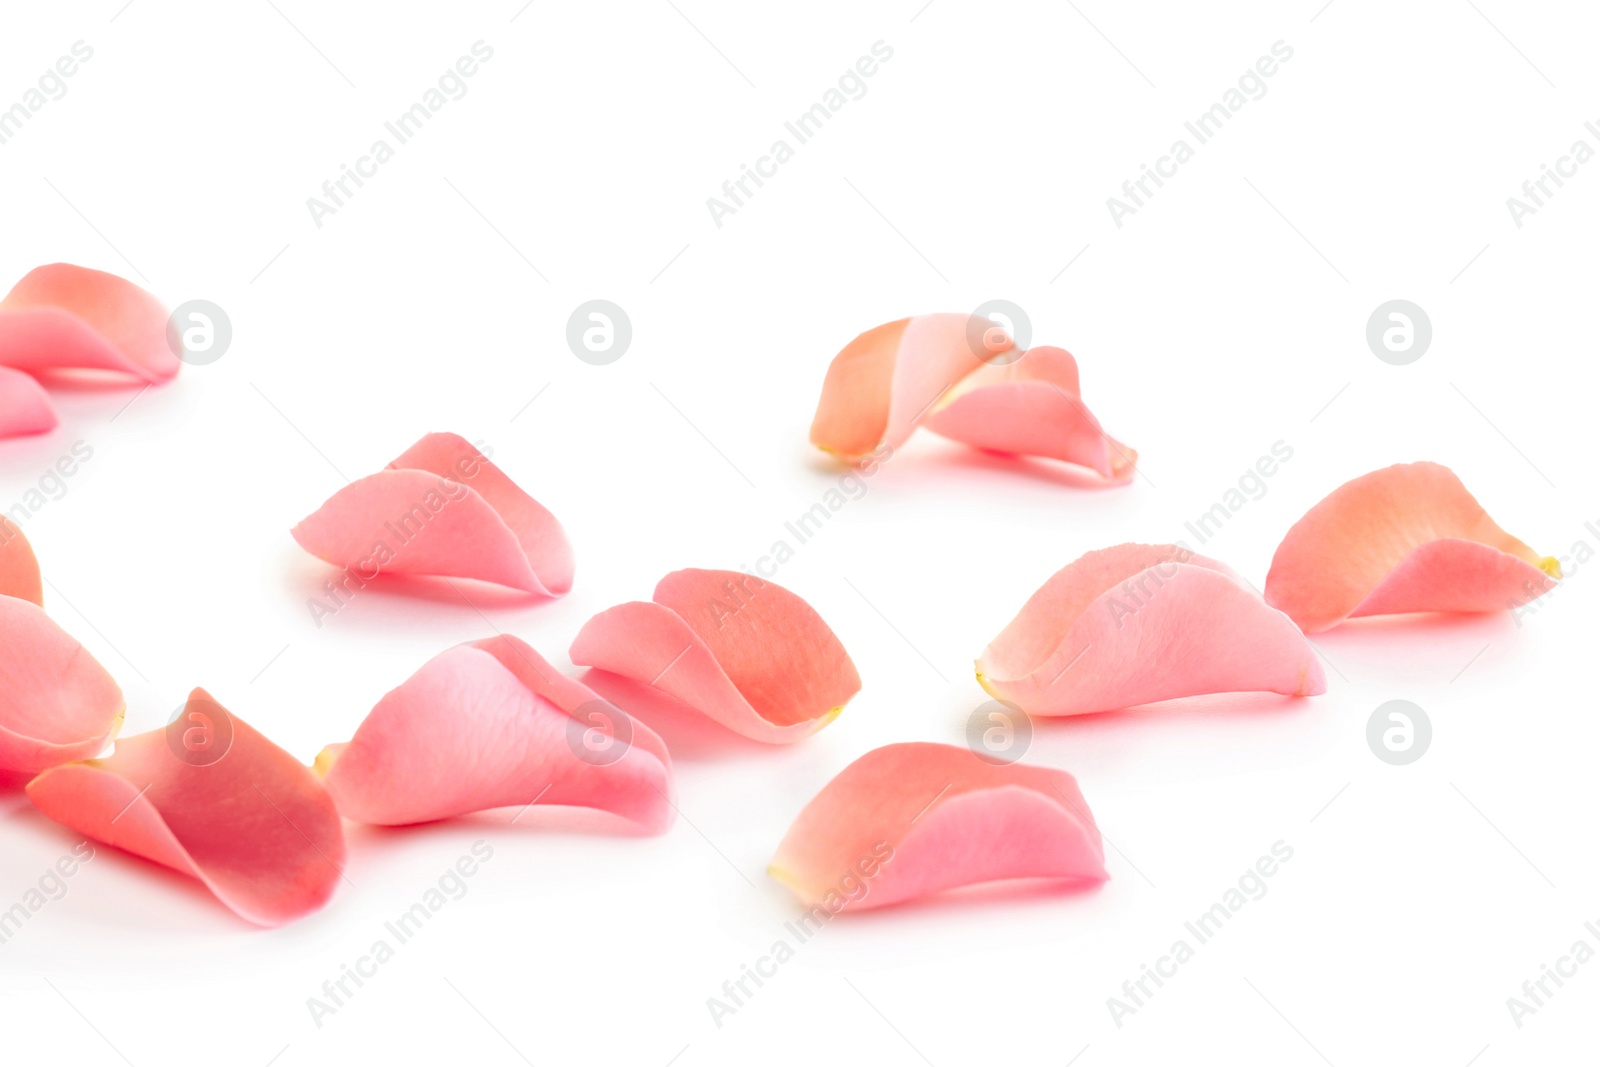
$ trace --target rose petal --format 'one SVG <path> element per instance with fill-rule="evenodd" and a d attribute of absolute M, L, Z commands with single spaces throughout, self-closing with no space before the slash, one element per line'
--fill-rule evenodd
<path fill-rule="evenodd" d="M 1325 675 L 1308 641 L 1285 615 L 1269 606 L 1225 566 L 1172 545 L 1126 544 L 1089 553 L 1050 577 L 977 661 L 977 678 L 989 693 L 1037 715 L 1061 715 L 1103 711 L 1168 699 L 1223 692 L 1268 691 L 1294 696 L 1316 695 L 1326 690 Z"/>
<path fill-rule="evenodd" d="M 28 795 L 44 814 L 83 834 L 197 878 L 236 914 L 259 925 L 274 926 L 300 918 L 325 905 L 341 876 L 345 848 L 342 825 L 331 799 L 312 771 L 220 706 L 202 689 L 193 690 L 182 716 L 167 728 L 120 739 L 111 757 L 47 769 L 27 786 Z"/>
<path fill-rule="evenodd" d="M 1430 461 L 1390 466 L 1345 483 L 1312 508 L 1289 531 L 1275 553 L 1265 586 L 1265 597 L 1309 633 L 1324 631 L 1348 617 L 1426 611 L 1483 612 L 1527 602 L 1552 588 L 1561 571 L 1555 559 L 1542 556 L 1498 527 L 1450 469 Z"/>
<path fill-rule="evenodd" d="M 605 670 L 657 688 L 746 737 L 773 743 L 794 742 L 828 725 L 860 688 L 860 675 L 835 634 L 805 600 L 776 584 L 742 572 L 690 569 L 669 573 L 656 587 L 653 603 L 629 602 L 600 613 L 584 624 L 569 653 L 573 663 Z"/>
<path fill-rule="evenodd" d="M 1414 549 L 1349 615 L 1353 617 L 1424 612 L 1478 612 L 1515 606 L 1536 598 L 1556 585 L 1548 573 L 1500 550 L 1473 541 L 1443 537 Z"/>
<path fill-rule="evenodd" d="M 985 360 L 1014 348 L 1010 338 L 996 323 L 961 314 L 932 314 L 897 320 L 860 334 L 835 357 L 827 372 L 811 432 L 813 445 L 846 458 L 859 458 L 885 446 L 892 449 L 903 443 L 936 400 L 957 382 L 983 365 Z"/>
<path fill-rule="evenodd" d="M 483 455 L 476 447 L 455 433 L 429 433 L 389 465 L 390 469 L 420 469 L 467 484 L 490 504 L 514 533 L 528 561 L 536 561 L 541 583 L 555 595 L 562 595 L 571 589 L 574 569 L 573 552 L 563 529 L 552 513 L 527 494 Z"/>
<path fill-rule="evenodd" d="M 876 748 L 849 765 L 806 805 L 783 839 L 769 866 L 769 874 L 790 887 L 805 904 L 835 913 L 885 906 L 959 887 L 1016 879 L 1044 878 L 1096 883 L 1106 879 L 1101 835 L 1073 777 L 1063 770 L 1019 764 L 990 764 L 964 748 L 913 741 Z"/>
<path fill-rule="evenodd" d="M 95 756 L 120 727 L 126 706 L 119 685 L 91 655 L 30 600 L 0 595 L 0 770 L 31 774 L 58 763 Z"/>
<path fill-rule="evenodd" d="M 291 531 L 298 544 L 319 558 L 352 571 L 359 585 L 380 573 L 474 578 L 545 596 L 560 596 L 571 590 L 573 557 L 562 527 L 549 512 L 520 489 L 473 446 L 455 434 L 437 433 L 427 435 L 384 470 L 346 485 Z"/>
<path fill-rule="evenodd" d="M 15 597 L 42 606 L 42 574 L 31 546 L 19 527 L 0 515 L 0 596 Z"/>
<path fill-rule="evenodd" d="M 1089 468 L 1114 485 L 1132 481 L 1137 453 L 1107 435 L 1080 398 L 1076 362 L 1064 348 L 1034 347 L 1010 362 L 985 363 L 955 386 L 927 415 L 925 422 L 930 431 L 981 449 L 1004 454 L 1040 456 Z"/>
<path fill-rule="evenodd" d="M 122 372 L 153 383 L 172 378 L 181 366 L 176 338 L 171 335 L 168 310 L 151 294 L 117 275 L 63 263 L 38 267 L 21 279 L 0 303 L 0 364 L 31 371 L 58 369 L 92 369 Z"/>
<path fill-rule="evenodd" d="M 0 438 L 29 435 L 45 432 L 55 428 L 59 421 L 53 405 L 42 386 L 29 374 L 0 365 Z"/>
<path fill-rule="evenodd" d="M 665 746 L 652 730 L 557 671 L 522 640 L 505 635 L 445 650 L 379 701 L 347 744 L 328 746 L 316 763 L 341 813 L 351 819 L 388 826 L 427 822 L 494 808 L 534 804 L 580 806 L 613 812 L 654 832 L 664 831 L 674 819 L 670 762 Z"/>

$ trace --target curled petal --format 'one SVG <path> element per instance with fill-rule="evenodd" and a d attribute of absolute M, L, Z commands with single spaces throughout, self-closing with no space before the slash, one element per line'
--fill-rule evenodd
<path fill-rule="evenodd" d="M 38 562 L 30 545 L 20 528 L 4 517 L 0 515 L 0 596 L 15 597 L 42 606 L 42 577 Z"/>
<path fill-rule="evenodd" d="M 312 771 L 216 703 L 202 688 L 193 690 L 181 716 L 168 727 L 119 740 L 111 757 L 51 767 L 26 787 L 31 800 L 46 815 L 86 835 L 198 879 L 237 915 L 262 926 L 276 926 L 302 917 L 324 906 L 336 887 L 345 858 L 343 827 L 331 799 Z"/>
<path fill-rule="evenodd" d="M 1114 485 L 1132 481 L 1137 453 L 1106 434 L 1080 398 L 1076 362 L 1065 349 L 1035 346 L 1014 360 L 986 363 L 960 382 L 932 408 L 925 421 L 930 431 L 981 449 L 1004 454 L 1039 456 L 1087 467 Z"/>
<path fill-rule="evenodd" d="M 744 736 L 775 744 L 800 740 L 831 722 L 860 688 L 860 675 L 835 634 L 805 600 L 776 584 L 742 572 L 688 569 L 668 574 L 656 587 L 653 602 L 628 602 L 596 615 L 581 629 L 569 653 L 574 663 L 604 670 L 653 686 Z"/>
<path fill-rule="evenodd" d="M 179 345 L 171 330 L 168 310 L 151 294 L 119 276 L 60 262 L 35 269 L 18 282 L 0 304 L 0 364 L 28 371 L 60 369 L 86 369 L 116 371 L 154 383 L 170 379 L 180 370 Z"/>
<path fill-rule="evenodd" d="M 489 461 L 475 446 L 454 433 L 433 433 L 425 436 L 388 466 L 393 470 L 418 469 L 467 484 L 492 507 L 514 534 L 526 559 L 535 565 L 542 584 L 554 595 L 564 594 L 571 589 L 574 569 L 573 554 L 564 530 L 554 516 Z"/>
<path fill-rule="evenodd" d="M 316 763 L 341 813 L 352 820 L 388 825 L 403 825 L 437 820 L 493 808 L 534 804 L 588 807 L 612 812 L 657 833 L 674 821 L 670 759 L 659 736 L 575 680 L 560 674 L 523 641 L 506 635 L 445 650 L 379 701 L 347 744 L 328 746 Z"/>
<path fill-rule="evenodd" d="M 29 435 L 46 432 L 56 427 L 59 421 L 53 406 L 42 386 L 29 374 L 0 365 L 0 438 Z"/>
<path fill-rule="evenodd" d="M 1168 699 L 1223 692 L 1270 691 L 1296 697 L 1325 692 L 1325 675 L 1310 644 L 1287 616 L 1269 606 L 1225 566 L 1173 545 L 1126 544 L 1088 553 L 1049 578 L 977 661 L 977 679 L 991 694 L 1037 715 L 1063 715 L 1102 711 Z"/>
<path fill-rule="evenodd" d="M 452 433 L 428 434 L 384 470 L 346 485 L 291 531 L 296 541 L 312 555 L 352 571 L 359 581 L 370 580 L 380 573 L 474 578 L 545 596 L 561 596 L 571 589 L 574 559 L 564 532 L 554 516 L 524 492 L 470 443 Z"/>
<path fill-rule="evenodd" d="M 1450 469 L 1430 461 L 1390 466 L 1354 479 L 1329 494 L 1292 527 L 1276 551 L 1265 585 L 1266 600 L 1287 614 L 1308 633 L 1323 631 L 1350 617 L 1430 611 L 1484 612 L 1524 603 L 1548 591 L 1560 575 L 1559 565 L 1499 528 Z"/>
<path fill-rule="evenodd" d="M 960 314 L 933 314 L 898 320 L 867 331 L 850 342 L 831 362 L 811 429 L 811 442 L 819 448 L 854 460 L 885 446 L 892 449 L 903 443 L 930 408 L 953 385 L 994 358 L 1015 348 L 1002 328 L 988 320 Z"/>
<path fill-rule="evenodd" d="M 1095 884 L 1106 879 L 1101 835 L 1073 777 L 1063 770 L 1019 764 L 991 764 L 964 748 L 913 741 L 876 748 L 848 766 L 806 805 L 783 839 L 769 866 L 769 874 L 791 888 L 804 904 L 834 912 L 881 907 L 959 887 L 1016 879 L 1043 878 Z"/>
<path fill-rule="evenodd" d="M 116 682 L 89 653 L 30 600 L 0 594 L 0 771 L 32 774 L 59 763 L 91 757 L 102 750 L 121 725 L 125 709 L 124 697 Z"/>

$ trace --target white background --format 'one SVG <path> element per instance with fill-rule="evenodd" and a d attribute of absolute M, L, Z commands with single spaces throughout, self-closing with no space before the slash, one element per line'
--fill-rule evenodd
<path fill-rule="evenodd" d="M 995 893 L 837 919 L 719 1029 L 705 1002 L 769 948 L 798 907 L 763 871 L 788 822 L 829 777 L 873 746 L 913 738 L 959 742 L 982 694 L 969 663 L 1048 575 L 1092 547 L 1177 538 L 1279 439 L 1295 456 L 1203 551 L 1260 583 L 1282 532 L 1339 482 L 1390 462 L 1429 458 L 1451 465 L 1504 527 L 1551 555 L 1600 542 L 1594 459 L 1593 251 L 1600 163 L 1585 168 L 1519 230 L 1504 202 L 1600 118 L 1594 15 L 1581 5 L 1347 0 L 1214 5 L 726 3 L 344 5 L 99 0 L 78 5 L 7 5 L 0 36 L 0 107 L 83 39 L 95 55 L 0 153 L 0 288 L 40 263 L 67 260 L 132 276 L 172 305 L 202 297 L 228 310 L 236 337 L 225 357 L 158 388 L 59 392 L 60 430 L 0 446 L 0 505 L 10 508 L 77 439 L 95 455 L 26 526 L 49 577 L 48 607 L 125 686 L 129 734 L 161 725 L 195 684 L 307 761 L 435 652 L 499 629 L 525 637 L 558 665 L 582 621 L 680 567 L 749 565 L 838 479 L 805 440 L 827 360 L 858 331 L 897 317 L 1009 299 L 1029 311 L 1034 339 L 1078 355 L 1087 401 L 1110 432 L 1140 450 L 1142 475 L 1124 489 L 1086 490 L 1045 463 L 1003 463 L 922 434 L 777 575 L 836 628 L 865 682 L 839 721 L 808 742 L 776 749 L 668 724 L 684 817 L 660 839 L 580 831 L 535 811 L 511 826 L 504 812 L 404 832 L 350 828 L 348 878 L 327 910 L 283 930 L 249 929 L 194 884 L 106 848 L 0 952 L 0 1028 L 7 1062 L 260 1065 L 340 1062 L 1130 1064 L 1191 1060 L 1286 1064 L 1577 1062 L 1591 1057 L 1600 963 L 1591 963 L 1517 1029 L 1505 1002 L 1600 919 L 1593 837 L 1595 580 L 1582 568 L 1534 614 L 1347 626 L 1319 638 L 1331 691 L 1310 701 L 1234 696 L 1040 724 L 1026 758 L 1074 772 L 1108 840 L 1109 883 L 1090 893 Z M 575 591 L 559 602 L 369 591 L 318 629 L 305 605 L 330 570 L 297 549 L 286 531 L 349 478 L 376 471 L 426 431 L 449 429 L 492 444 L 496 463 L 562 518 L 579 557 Z M 495 849 L 468 890 L 318 1029 L 305 1005 L 479 838 Z M 495 57 L 320 230 L 304 204 L 481 38 Z M 1105 203 L 1281 39 L 1295 50 L 1267 87 L 1119 230 Z M 881 39 L 895 52 L 855 99 L 719 229 L 704 204 Z M 1106 1005 L 1280 839 L 1295 856 L 1143 1009 L 1116 1027 Z M 76 839 L 9 791 L 0 798 L 0 907 L 14 903 Z M 1410 367 L 1384 365 L 1365 346 L 1368 314 L 1393 297 L 1417 301 L 1433 319 L 1433 346 Z M 590 367 L 565 347 L 567 315 L 596 296 L 626 308 L 635 339 L 618 363 Z M 1367 750 L 1366 719 L 1392 697 L 1425 707 L 1435 740 L 1419 763 L 1392 768 Z"/>

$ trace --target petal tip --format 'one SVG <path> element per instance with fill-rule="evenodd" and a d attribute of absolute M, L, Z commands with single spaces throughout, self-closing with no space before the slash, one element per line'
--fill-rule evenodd
<path fill-rule="evenodd" d="M 326 779 L 340 753 L 345 746 L 341 744 L 329 744 L 319 751 L 312 764 L 312 770 L 320 779 Z"/>

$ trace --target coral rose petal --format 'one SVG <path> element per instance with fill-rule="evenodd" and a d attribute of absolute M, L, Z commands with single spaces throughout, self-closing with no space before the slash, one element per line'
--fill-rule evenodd
<path fill-rule="evenodd" d="M 332 801 L 312 771 L 219 705 L 202 689 L 193 690 L 183 714 L 167 728 L 120 739 L 111 757 L 47 769 L 27 786 L 28 795 L 43 813 L 81 833 L 196 878 L 241 918 L 267 927 L 298 919 L 324 906 L 336 888 L 345 859 L 343 827 Z"/>
<path fill-rule="evenodd" d="M 92 656 L 33 602 L 13 596 L 0 596 L 0 771 L 34 774 L 55 764 L 92 757 L 101 751 L 120 727 L 126 705 L 118 684 Z"/>
<path fill-rule="evenodd" d="M 768 873 L 791 888 L 806 906 L 826 908 L 830 913 L 882 907 L 960 887 L 1020 879 L 1052 879 L 1096 884 L 1106 879 L 1101 835 L 1072 775 L 1062 770 L 1019 764 L 990 764 L 961 747 L 913 741 L 876 748 L 848 766 L 806 805 L 779 845 Z"/>
<path fill-rule="evenodd" d="M 560 674 L 522 640 L 505 635 L 445 650 L 380 700 L 347 744 L 328 746 L 316 762 L 341 813 L 354 820 L 387 825 L 422 823 L 494 808 L 534 804 L 587 807 L 611 812 L 658 833 L 674 821 L 670 761 L 660 737 L 573 679 Z"/>
<path fill-rule="evenodd" d="M 34 378 L 23 372 L 0 365 L 0 438 L 29 435 L 46 432 L 56 427 L 59 421 L 53 405 L 43 388 Z"/>
<path fill-rule="evenodd" d="M 0 596 L 15 597 L 42 606 L 42 577 L 39 565 L 31 546 L 19 527 L 0 515 Z"/>
<path fill-rule="evenodd" d="M 582 628 L 569 651 L 572 661 L 651 685 L 748 738 L 773 743 L 795 742 L 830 723 L 860 688 L 859 673 L 835 634 L 805 600 L 776 584 L 742 572 L 688 569 L 670 573 L 658 583 L 652 603 L 630 602 L 599 613 Z"/>
<path fill-rule="evenodd" d="M 0 304 L 0 364 L 28 371 L 83 369 L 115 371 L 156 383 L 172 378 L 181 367 L 176 339 L 171 336 L 168 310 L 151 294 L 117 275 L 63 263 L 37 267 L 17 283 Z"/>
<path fill-rule="evenodd" d="M 1296 697 L 1325 692 L 1325 674 L 1309 642 L 1288 617 L 1268 605 L 1225 566 L 1172 545 L 1126 544 L 1089 553 L 1049 578 L 977 661 L 978 680 L 993 695 L 1036 715 L 1064 715 L 1110 710 L 1163 700 L 1222 692 L 1269 691 Z"/>
<path fill-rule="evenodd" d="M 380 573 L 479 579 L 544 596 L 559 596 L 570 590 L 573 571 L 572 552 L 563 531 L 552 515 L 522 491 L 466 441 L 452 434 L 429 434 L 387 469 L 346 485 L 291 531 L 298 544 L 317 557 L 350 570 L 358 581 L 370 580 Z"/>
<path fill-rule="evenodd" d="M 933 404 L 956 383 L 984 365 L 984 360 L 1012 349 L 1013 343 L 1000 327 L 989 320 L 958 314 L 933 314 L 899 320 L 872 329 L 852 340 L 830 363 L 811 430 L 811 441 L 819 448 L 853 460 L 885 446 L 892 449 L 903 443 Z"/>
<path fill-rule="evenodd" d="M 1077 363 L 1065 349 L 1036 346 L 1009 363 L 987 363 L 954 387 L 925 418 L 928 430 L 981 449 L 1004 454 L 1038 456 L 1075 464 L 1092 470 L 1112 484 L 1125 484 L 1132 480 L 1137 453 L 1106 434 L 1079 396 Z"/>
<path fill-rule="evenodd" d="M 1431 611 L 1466 612 L 1494 611 L 1529 601 L 1552 588 L 1560 572 L 1555 560 L 1542 556 L 1497 526 L 1452 471 L 1434 462 L 1393 465 L 1345 483 L 1311 509 L 1289 531 L 1275 553 L 1265 586 L 1266 599 L 1309 633 L 1326 630 L 1348 617 Z"/>

